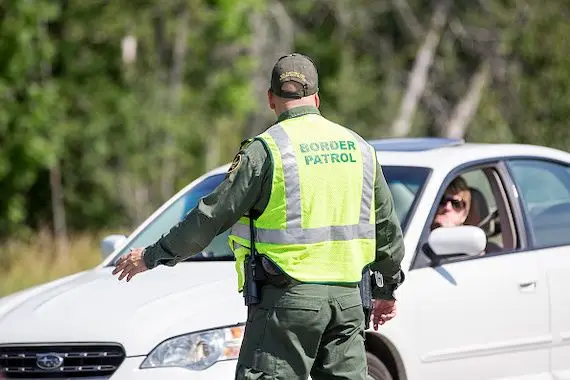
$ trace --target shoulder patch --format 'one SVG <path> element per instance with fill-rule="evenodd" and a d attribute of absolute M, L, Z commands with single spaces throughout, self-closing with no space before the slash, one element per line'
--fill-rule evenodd
<path fill-rule="evenodd" d="M 237 154 L 232 162 L 230 167 L 228 170 L 228 174 L 232 173 L 236 170 L 238 169 L 241 164 L 242 160 L 242 154 L 240 153 L 241 154 Z"/>

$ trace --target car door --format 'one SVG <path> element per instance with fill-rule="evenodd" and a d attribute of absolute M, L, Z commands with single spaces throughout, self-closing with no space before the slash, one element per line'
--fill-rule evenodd
<path fill-rule="evenodd" d="M 528 233 L 529 249 L 540 258 L 540 263 L 546 272 L 550 292 L 551 338 L 551 369 L 553 377 L 558 380 L 570 380 L 570 164 L 536 159 L 510 160 L 509 167 L 519 193 Z"/>
<path fill-rule="evenodd" d="M 516 216 L 512 214 L 507 197 L 508 188 L 504 184 L 500 169 L 491 165 L 466 170 L 456 173 L 442 186 L 436 204 L 442 196 L 447 185 L 457 174 L 461 174 L 467 181 L 473 193 L 482 196 L 478 205 L 472 204 L 470 213 L 479 211 L 478 219 L 468 217 L 473 225 L 487 225 L 485 215 L 494 213 L 493 227 L 486 226 L 489 241 L 494 244 L 495 248 L 481 256 L 469 258 L 461 257 L 442 261 L 436 265 L 420 248 L 408 281 L 418 284 L 415 290 L 420 301 L 416 307 L 414 330 L 423 379 L 475 380 L 490 379 L 549 379 L 549 339 L 548 296 L 545 274 L 539 268 L 537 254 L 521 251 L 516 226 Z M 427 228 L 431 223 L 438 205 L 434 205 Z M 428 229 L 422 240 L 427 241 Z"/>

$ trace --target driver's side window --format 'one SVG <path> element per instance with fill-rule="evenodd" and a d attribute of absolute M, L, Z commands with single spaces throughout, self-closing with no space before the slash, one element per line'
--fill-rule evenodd
<path fill-rule="evenodd" d="M 445 190 L 442 196 L 434 207 L 436 211 L 432 223 L 432 229 L 439 227 L 451 227 L 465 225 L 476 226 L 483 230 L 487 238 L 487 244 L 482 254 L 496 253 L 514 248 L 514 240 L 511 225 L 510 213 L 505 204 L 500 178 L 493 167 L 467 170 L 455 177 Z"/>

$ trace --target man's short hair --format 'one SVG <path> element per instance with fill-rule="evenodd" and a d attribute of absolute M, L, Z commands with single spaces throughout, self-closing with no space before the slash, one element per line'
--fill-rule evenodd
<path fill-rule="evenodd" d="M 282 93 L 286 92 L 293 93 L 298 93 L 302 91 L 303 91 L 303 85 L 297 82 L 293 81 L 288 81 L 283 83 L 281 87 L 281 91 Z"/>

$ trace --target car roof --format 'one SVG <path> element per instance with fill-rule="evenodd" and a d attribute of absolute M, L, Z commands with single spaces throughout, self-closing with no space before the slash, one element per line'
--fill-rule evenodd
<path fill-rule="evenodd" d="M 488 159 L 514 157 L 540 157 L 557 161 L 570 162 L 570 153 L 555 149 L 538 145 L 503 143 L 483 143 L 467 142 L 461 139 L 434 137 L 405 137 L 403 138 L 388 138 L 367 140 L 376 150 L 378 159 L 381 165 L 398 165 L 430 168 L 436 170 L 449 171 L 458 166 L 471 162 Z M 209 174 L 226 173 L 230 164 L 225 164 L 209 172 Z"/>
<path fill-rule="evenodd" d="M 471 162 L 488 159 L 514 157 L 540 157 L 552 160 L 570 162 L 570 154 L 560 150 L 541 146 L 524 144 L 513 144 L 481 143 L 467 142 L 462 139 L 420 137 L 416 138 L 392 138 L 369 140 L 370 144 L 376 149 L 379 162 L 383 165 L 399 165 L 425 167 L 441 170 L 450 170 L 455 167 Z"/>

